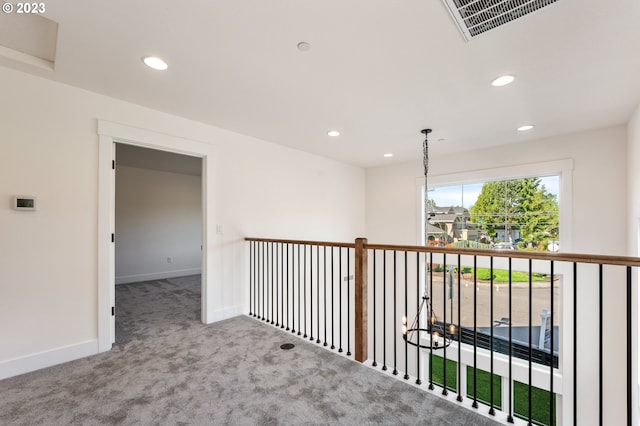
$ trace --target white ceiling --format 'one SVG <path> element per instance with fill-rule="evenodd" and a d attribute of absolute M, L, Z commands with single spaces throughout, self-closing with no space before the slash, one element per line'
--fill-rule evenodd
<path fill-rule="evenodd" d="M 59 23 L 55 70 L 48 70 L 0 57 L 0 64 L 131 102 L 364 167 L 421 158 L 422 128 L 432 127 L 431 148 L 434 153 L 458 152 L 624 123 L 640 101 L 640 0 L 563 0 L 465 43 L 441 0 L 204 0 L 185 2 L 162 0 L 66 0 L 46 3 L 46 17 Z M 170 66 L 166 72 L 150 70 L 140 59 L 151 54 L 163 57 Z M 513 73 L 519 78 L 510 86 L 495 88 L 488 83 L 502 73 Z M 528 122 L 537 125 L 530 133 L 517 133 L 515 128 Z M 311 44 L 311 50 L 302 53 L 295 47 L 301 40 Z M 327 137 L 326 131 L 337 128 L 342 134 L 337 138 Z M 394 154 L 392 159 L 382 158 L 388 151 Z"/>

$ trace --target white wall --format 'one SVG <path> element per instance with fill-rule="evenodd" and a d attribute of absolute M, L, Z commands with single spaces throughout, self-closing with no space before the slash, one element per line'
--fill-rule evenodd
<path fill-rule="evenodd" d="M 453 155 L 434 155 L 431 149 L 430 176 L 437 176 L 468 173 L 499 168 L 569 159 L 573 161 L 571 200 L 561 199 L 561 209 L 570 201 L 572 214 L 560 227 L 571 227 L 572 240 L 568 244 L 573 252 L 621 255 L 627 254 L 628 227 L 627 219 L 627 126 L 616 126 L 525 143 L 520 143 Z M 422 162 L 416 162 L 367 169 L 367 236 L 370 242 L 416 244 L 418 236 L 418 194 L 416 179 L 422 176 Z M 593 350 L 597 337 L 597 271 L 592 269 L 579 274 L 578 338 L 580 343 L 578 369 L 580 396 L 578 408 L 582 418 L 597 418 L 597 368 L 597 351 Z M 625 327 L 616 327 L 626 321 L 624 299 L 615 295 L 624 294 L 624 281 L 617 278 L 606 281 L 604 315 L 608 324 L 606 342 L 626 340 Z M 605 418 L 607 424 L 621 424 L 624 418 L 626 401 L 619 393 L 626 378 L 624 369 L 609 368 L 605 375 Z M 605 362 L 607 366 L 625 365 L 625 346 L 607 344 Z M 561 290 L 564 296 L 562 324 L 570 329 L 572 322 L 568 301 L 572 300 L 571 290 L 568 285 Z M 563 354 L 568 357 L 572 353 L 568 332 L 560 334 L 564 341 Z M 564 365 L 565 384 L 571 382 L 571 366 L 565 358 Z M 564 270 L 565 280 L 571 283 L 571 272 Z M 422 148 L 418 137 L 415 150 Z M 439 142 L 431 142 L 433 147 Z"/>
<path fill-rule="evenodd" d="M 637 167 L 640 162 L 640 103 L 631 117 L 627 127 L 628 131 L 628 154 L 627 158 L 628 176 L 628 254 L 631 256 L 640 256 L 640 243 L 639 239 L 640 227 L 640 168 Z M 638 271 L 634 269 L 633 278 L 633 323 L 635 326 L 635 340 L 633 348 L 634 369 L 633 375 L 640 383 L 639 373 L 640 357 L 639 359 L 638 342 L 640 339 L 640 316 L 638 310 L 640 304 L 638 286 Z M 638 421 L 638 388 L 634 388 L 634 410 L 633 410 L 635 425 Z"/>
<path fill-rule="evenodd" d="M 628 176 L 628 188 L 629 212 L 628 216 L 629 220 L 628 224 L 629 234 L 628 254 L 632 256 L 639 256 L 638 233 L 640 230 L 640 169 L 637 164 L 640 164 L 640 105 L 638 105 L 628 124 L 628 154 L 627 158 Z"/>
<path fill-rule="evenodd" d="M 0 67 L 0 147 L 0 337 L 0 377 L 97 352 L 97 250 L 98 146 L 97 123 L 99 119 L 215 145 L 218 157 L 216 174 L 215 208 L 224 232 L 214 244 L 224 269 L 216 272 L 226 287 L 215 296 L 219 306 L 245 306 L 248 283 L 245 267 L 248 250 L 243 238 L 247 236 L 280 237 L 350 241 L 364 233 L 364 170 L 263 141 Z M 31 213 L 10 210 L 10 197 L 16 194 L 38 196 L 39 210 Z"/>
<path fill-rule="evenodd" d="M 115 262 L 115 272 L 116 284 L 189 275 L 201 273 L 202 221 L 201 192 L 201 176 L 197 176 L 131 167 L 117 165 L 116 172 L 115 227 L 116 231 Z"/>
<path fill-rule="evenodd" d="M 626 214 L 627 186 L 626 130 L 624 125 L 530 142 L 506 145 L 462 154 L 439 156 L 431 155 L 430 176 L 435 176 L 570 159 L 574 161 L 573 182 L 573 215 L 565 226 L 572 226 L 572 251 L 602 254 L 626 254 L 627 234 Z M 415 179 L 422 177 L 422 161 L 407 163 L 368 169 L 366 193 L 367 217 L 367 235 L 370 241 L 388 243 L 417 244 L 418 202 Z M 416 143 L 416 151 L 421 149 L 419 137 Z M 440 142 L 431 142 L 432 147 Z"/>

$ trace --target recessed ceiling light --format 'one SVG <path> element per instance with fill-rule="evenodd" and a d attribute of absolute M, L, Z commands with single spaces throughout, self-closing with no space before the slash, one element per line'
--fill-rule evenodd
<path fill-rule="evenodd" d="M 167 63 L 158 57 L 149 56 L 143 58 L 143 62 L 148 66 L 151 68 L 158 70 L 166 70 L 168 67 Z"/>
<path fill-rule="evenodd" d="M 517 128 L 517 130 L 521 132 L 527 131 L 532 129 L 535 127 L 532 125 L 524 125 Z"/>
<path fill-rule="evenodd" d="M 511 75 L 503 75 L 494 79 L 491 83 L 493 86 L 498 87 L 507 85 L 511 83 L 515 80 L 515 76 Z"/>
<path fill-rule="evenodd" d="M 306 42 L 302 41 L 304 42 L 299 42 L 297 45 L 298 50 L 305 52 L 310 50 L 311 46 L 308 42 Z"/>
<path fill-rule="evenodd" d="M 335 130 L 332 130 L 327 132 L 327 135 L 332 137 L 336 137 L 340 135 L 340 132 Z"/>
<path fill-rule="evenodd" d="M 383 155 L 386 159 L 387 158 L 393 157 L 393 154 L 391 153 L 387 153 Z"/>

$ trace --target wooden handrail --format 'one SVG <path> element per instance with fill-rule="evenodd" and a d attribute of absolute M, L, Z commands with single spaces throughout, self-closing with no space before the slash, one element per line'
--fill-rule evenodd
<path fill-rule="evenodd" d="M 278 243 L 289 244 L 311 245 L 318 246 L 336 247 L 355 248 L 355 243 L 330 242 L 322 241 L 291 240 L 285 239 L 276 239 L 260 238 L 246 237 L 245 241 Z"/>
<path fill-rule="evenodd" d="M 595 264 L 627 266 L 640 266 L 640 258 L 636 257 L 622 256 L 603 255 L 576 253 L 561 253 L 518 251 L 483 249 L 452 248 L 442 247 L 433 247 L 402 245 L 376 244 L 368 244 L 366 248 L 372 250 L 381 250 L 419 252 L 426 252 L 467 255 L 476 256 L 486 256 L 510 258 L 519 258 L 539 260 L 586 263 Z"/>
<path fill-rule="evenodd" d="M 625 266 L 640 266 L 640 257 L 604 255 L 577 253 L 560 253 L 480 249 L 457 248 L 441 247 L 430 247 L 410 245 L 376 244 L 372 244 L 366 243 L 363 248 L 371 250 L 405 251 L 414 252 L 457 254 L 473 256 L 485 256 L 553 261 Z M 291 244 L 316 245 L 321 246 L 355 248 L 357 244 L 353 243 L 278 239 L 256 238 L 246 237 L 245 241 L 267 242 Z"/>
<path fill-rule="evenodd" d="M 368 269 L 367 260 L 368 250 L 377 250 L 434 253 L 455 254 L 475 256 L 528 259 L 561 262 L 573 262 L 580 263 L 625 266 L 640 266 L 640 258 L 636 257 L 603 255 L 575 253 L 559 253 L 478 249 L 415 246 L 411 245 L 369 244 L 366 238 L 357 238 L 354 243 L 281 239 L 257 238 L 246 237 L 245 241 L 268 243 L 291 244 L 351 248 L 355 249 L 355 278 L 354 283 L 355 299 L 355 359 L 363 363 L 367 358 L 368 339 L 367 322 L 367 290 L 368 284 L 367 273 Z"/>

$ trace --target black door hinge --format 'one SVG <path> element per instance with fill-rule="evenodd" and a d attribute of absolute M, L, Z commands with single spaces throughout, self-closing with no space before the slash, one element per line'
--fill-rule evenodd
<path fill-rule="evenodd" d="M 112 306 L 111 311 L 111 315 L 114 316 L 115 316 L 115 307 Z"/>
<path fill-rule="evenodd" d="M 112 169 L 115 170 L 115 160 L 112 160 Z"/>
<path fill-rule="evenodd" d="M 114 243 L 115 241 L 115 235 L 113 232 L 111 235 L 111 242 Z"/>

